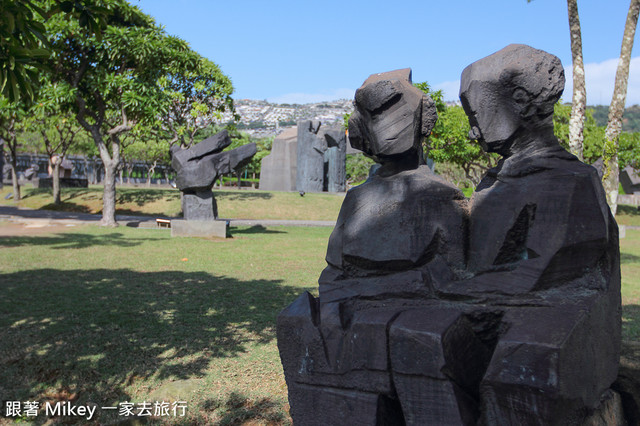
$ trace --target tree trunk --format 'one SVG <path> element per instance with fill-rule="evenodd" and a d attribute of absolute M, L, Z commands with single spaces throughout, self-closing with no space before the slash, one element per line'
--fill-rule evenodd
<path fill-rule="evenodd" d="M 583 161 L 583 149 L 584 127 L 586 103 L 586 92 L 584 68 L 582 52 L 581 30 L 578 11 L 577 0 L 567 0 L 571 42 L 571 47 L 573 67 L 573 92 L 571 116 L 569 122 L 569 144 L 570 150 L 579 160 Z"/>
<path fill-rule="evenodd" d="M 619 180 L 619 167 L 618 162 L 619 136 L 622 126 L 622 118 L 625 106 L 628 82 L 629 68 L 637 23 L 640 10 L 640 0 L 631 0 L 630 6 L 625 26 L 620 57 L 615 80 L 614 91 L 609 111 L 608 122 L 605 132 L 605 138 L 603 154 L 604 168 L 602 181 L 609 205 L 613 214 L 616 215 Z"/>
<path fill-rule="evenodd" d="M 59 173 L 60 169 L 61 157 L 57 156 L 56 160 L 53 165 L 52 183 L 53 195 L 53 200 L 54 204 L 58 205 L 61 201 L 60 192 L 60 178 Z"/>
<path fill-rule="evenodd" d="M 14 155 L 13 155 L 10 163 L 11 167 L 12 182 L 13 188 L 13 201 L 20 201 L 21 199 L 20 186 L 18 181 L 17 168 L 17 163 L 16 159 Z"/>
<path fill-rule="evenodd" d="M 151 186 L 151 181 L 152 177 L 155 172 L 155 169 L 157 165 L 157 161 L 154 161 L 153 165 L 149 166 L 147 170 L 147 179 L 146 186 L 149 187 Z"/>
<path fill-rule="evenodd" d="M 118 226 L 115 215 L 116 209 L 116 174 L 117 162 L 113 161 L 104 161 L 104 173 L 105 171 L 104 180 L 103 205 L 101 226 L 116 227 Z"/>

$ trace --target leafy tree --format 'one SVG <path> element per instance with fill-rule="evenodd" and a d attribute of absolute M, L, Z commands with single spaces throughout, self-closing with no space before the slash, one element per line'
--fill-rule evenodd
<path fill-rule="evenodd" d="M 116 174 L 121 158 L 121 138 L 137 124 L 151 123 L 166 112 L 167 92 L 161 83 L 168 70 L 168 65 L 182 60 L 189 47 L 184 41 L 168 35 L 154 23 L 153 19 L 123 0 L 111 0 L 106 6 L 106 27 L 103 33 L 95 34 L 74 20 L 69 20 L 57 15 L 47 21 L 46 26 L 54 52 L 53 59 L 53 80 L 68 84 L 75 95 L 71 106 L 79 123 L 91 136 L 99 153 L 105 171 L 102 224 L 106 226 L 117 226 L 115 215 L 115 196 Z"/>
<path fill-rule="evenodd" d="M 131 165 L 133 159 L 143 162 L 147 165 L 147 178 L 146 185 L 149 187 L 157 165 L 169 165 L 170 161 L 169 148 L 169 136 L 156 128 L 137 124 L 127 136 L 130 141 L 123 149 L 123 158 L 128 158 Z"/>
<path fill-rule="evenodd" d="M 71 112 L 62 107 L 73 98 L 73 93 L 66 84 L 54 84 L 43 80 L 38 95 L 38 100 L 29 110 L 29 115 L 25 120 L 24 127 L 37 131 L 42 138 L 44 146 L 44 151 L 47 155 L 52 169 L 52 188 L 54 204 L 60 204 L 60 180 L 59 175 L 61 162 L 73 144 L 79 139 L 75 139 L 81 131 L 79 124 Z"/>
<path fill-rule="evenodd" d="M 426 154 L 436 162 L 449 162 L 460 166 L 464 171 L 466 176 L 475 186 L 479 183 L 485 171 L 496 165 L 499 157 L 495 154 L 489 154 L 485 152 L 477 141 L 469 139 L 470 128 L 467 115 L 461 106 L 448 106 L 439 116 L 435 126 L 427 141 Z"/>
<path fill-rule="evenodd" d="M 464 171 L 466 176 L 474 185 L 478 184 L 485 171 L 497 164 L 498 156 L 484 152 L 478 142 L 470 139 L 468 135 L 470 130 L 467 116 L 461 106 L 448 106 L 442 101 L 442 91 L 432 91 L 427 83 L 416 83 L 415 85 L 434 100 L 438 114 L 438 119 L 425 145 L 425 155 L 437 162 L 448 162 L 460 166 Z"/>
<path fill-rule="evenodd" d="M 346 157 L 346 179 L 348 185 L 354 185 L 368 178 L 370 168 L 375 164 L 375 161 L 363 154 L 348 154 Z"/>
<path fill-rule="evenodd" d="M 591 109 L 587 109 L 585 115 L 584 140 L 584 162 L 588 164 L 592 164 L 601 158 L 604 147 L 605 137 L 605 127 L 598 124 L 594 117 L 594 111 Z M 619 169 L 630 166 L 636 169 L 640 169 L 640 133 L 621 133 L 619 137 Z M 563 147 L 567 148 L 569 139 L 569 123 L 571 106 L 558 103 L 554 109 L 554 132 Z"/>
<path fill-rule="evenodd" d="M 163 117 L 163 126 L 172 134 L 171 145 L 178 142 L 183 148 L 190 147 L 194 142 L 194 137 L 199 130 L 206 128 L 222 117 L 221 113 L 227 110 L 233 111 L 233 102 L 231 95 L 233 89 L 230 79 L 224 75 L 216 64 L 192 51 L 185 51 L 179 59 L 170 64 L 168 72 L 161 80 L 161 86 L 168 96 L 167 101 L 166 113 Z"/>
<path fill-rule="evenodd" d="M 592 164 L 601 157 L 604 137 L 604 127 L 598 125 L 593 116 L 593 110 L 589 109 L 585 111 L 585 119 L 583 135 L 583 161 L 588 164 Z M 554 113 L 553 117 L 554 127 L 554 133 L 560 143 L 565 149 L 569 150 L 572 106 L 558 102 L 554 107 Z"/>
<path fill-rule="evenodd" d="M 46 36 L 46 29 L 42 21 L 57 13 L 64 12 L 65 18 L 73 20 L 88 31 L 99 36 L 105 24 L 106 9 L 99 4 L 102 0 L 47 0 L 44 5 L 42 0 L 0 0 L 0 11 L 2 17 L 0 21 L 0 86 L 2 94 L 11 102 L 20 100 L 28 102 L 33 99 L 39 80 L 39 71 L 49 71 L 49 65 L 46 60 L 51 54 L 51 47 Z"/>
<path fill-rule="evenodd" d="M 5 97 L 0 94 L 0 138 L 4 140 L 4 144 L 8 149 L 9 158 L 8 158 L 11 169 L 13 192 L 13 197 L 14 201 L 19 201 L 21 196 L 17 173 L 17 155 L 19 144 L 18 135 L 20 128 L 20 124 L 24 119 L 27 114 L 28 106 L 25 100 L 10 101 Z"/>
<path fill-rule="evenodd" d="M 0 13 L 2 17 L 0 21 L 0 85 L 2 89 L 2 95 L 10 102 L 15 102 L 21 100 L 30 100 L 34 94 L 34 88 L 38 80 L 38 68 L 42 68 L 42 61 L 51 55 L 49 50 L 43 47 L 46 42 L 45 33 L 41 18 L 44 14 L 43 10 L 30 0 L 0 0 Z"/>
<path fill-rule="evenodd" d="M 617 200 L 619 184 L 619 175 L 618 154 L 620 146 L 619 138 L 622 126 L 622 118 L 624 111 L 628 84 L 629 68 L 637 23 L 640 11 L 640 0 L 631 0 L 624 31 L 619 63 L 616 74 L 613 97 L 610 105 L 608 122 L 605 134 L 605 139 L 603 153 L 604 171 L 602 180 L 609 205 L 614 215 L 617 209 Z"/>
<path fill-rule="evenodd" d="M 257 151 L 249 164 L 245 168 L 248 172 L 252 174 L 253 178 L 260 173 L 262 159 L 266 156 L 270 154 L 275 136 L 269 137 L 256 139 L 251 141 L 256 143 L 256 147 Z"/>

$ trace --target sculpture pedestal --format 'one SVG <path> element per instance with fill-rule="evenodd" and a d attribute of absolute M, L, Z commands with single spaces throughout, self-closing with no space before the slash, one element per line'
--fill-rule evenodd
<path fill-rule="evenodd" d="M 209 237 L 226 238 L 227 234 L 228 224 L 227 220 L 171 220 L 171 236 Z"/>
<path fill-rule="evenodd" d="M 183 191 L 182 204 L 182 209 L 185 220 L 192 221 L 211 221 L 217 219 L 218 216 L 217 205 L 214 195 L 210 187 L 206 189 L 188 190 Z"/>

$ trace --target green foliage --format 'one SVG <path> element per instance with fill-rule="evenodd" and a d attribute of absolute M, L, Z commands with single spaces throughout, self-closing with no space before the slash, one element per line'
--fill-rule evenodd
<path fill-rule="evenodd" d="M 95 34 L 75 20 L 70 20 L 61 15 L 56 15 L 47 21 L 46 27 L 50 42 L 54 50 L 53 61 L 54 72 L 52 78 L 55 82 L 66 83 L 76 94 L 69 107 L 73 108 L 86 129 L 97 127 L 102 135 L 112 137 L 130 129 L 132 123 L 151 124 L 167 112 L 167 92 L 159 82 L 160 78 L 168 73 L 171 68 L 195 60 L 191 55 L 187 43 L 175 37 L 168 36 L 161 28 L 157 27 L 152 19 L 123 0 L 110 0 L 105 6 L 108 13 L 106 27 L 102 33 Z M 53 9 L 56 3 L 48 2 L 48 6 Z"/>
<path fill-rule="evenodd" d="M 448 106 L 443 102 L 441 91 L 432 91 L 427 83 L 417 83 L 413 84 L 432 98 L 435 102 L 438 115 L 438 119 L 425 145 L 425 154 L 437 163 L 451 163 L 460 167 L 464 170 L 466 178 L 470 180 L 474 186 L 478 184 L 484 171 L 496 164 L 498 157 L 494 154 L 486 154 L 477 142 L 469 139 L 468 135 L 470 128 L 466 114 L 461 106 Z"/>
<path fill-rule="evenodd" d="M 64 19 L 75 22 L 89 33 L 101 38 L 101 32 L 105 28 L 108 10 L 103 4 L 104 0 L 76 0 L 72 1 L 50 0 L 0 0 L 0 85 L 2 94 L 12 101 L 32 101 L 38 86 L 39 71 L 51 71 L 51 64 L 47 60 L 51 56 L 52 48 L 47 37 L 47 29 L 43 22 L 56 15 L 64 15 Z"/>
<path fill-rule="evenodd" d="M 169 147 L 170 149 L 169 138 L 166 132 L 158 131 L 152 127 L 139 124 L 135 126 L 127 135 L 123 142 L 123 158 L 127 161 L 141 161 L 154 166 L 160 164 L 168 165 L 170 162 Z"/>
<path fill-rule="evenodd" d="M 344 130 L 348 130 L 348 125 L 349 119 L 352 113 L 345 113 L 343 117 L 342 128 Z"/>
<path fill-rule="evenodd" d="M 590 108 L 585 111 L 585 119 L 583 135 L 583 151 L 584 163 L 591 164 L 603 155 L 604 127 L 598 126 L 593 116 L 593 112 Z M 571 105 L 558 102 L 554 107 L 554 114 L 553 118 L 554 124 L 554 133 L 563 147 L 569 151 L 569 122 L 571 111 Z"/>
<path fill-rule="evenodd" d="M 46 47 L 46 38 L 43 24 L 38 17 L 44 15 L 44 11 L 30 0 L 0 0 L 0 84 L 2 95 L 12 102 L 20 100 L 30 100 L 34 94 L 34 90 L 37 85 L 38 68 L 42 69 L 44 60 L 49 57 L 50 53 Z"/>
<path fill-rule="evenodd" d="M 363 154 L 348 154 L 346 157 L 346 179 L 349 184 L 359 183 L 367 179 L 371 166 L 377 163 Z"/>
<path fill-rule="evenodd" d="M 170 64 L 167 74 L 160 79 L 160 83 L 167 96 L 165 109 L 167 113 L 163 117 L 162 123 L 173 135 L 172 143 L 179 142 L 184 147 L 191 146 L 198 131 L 207 127 L 215 121 L 221 119 L 224 111 L 234 111 L 232 96 L 233 89 L 230 79 L 222 73 L 218 66 L 212 62 L 191 51 L 184 51 Z"/>
<path fill-rule="evenodd" d="M 592 164 L 598 160 L 603 154 L 605 146 L 605 125 L 599 125 L 594 116 L 598 111 L 590 108 L 585 111 L 585 119 L 583 149 L 584 162 L 588 164 Z M 620 170 L 628 165 L 640 170 L 640 132 L 632 133 L 624 132 L 619 135 L 619 145 L 618 156 Z M 554 106 L 554 132 L 563 147 L 568 150 L 569 130 L 569 120 L 571 109 L 571 105 L 558 103 Z M 607 152 L 611 152 L 613 145 L 610 146 Z"/>
<path fill-rule="evenodd" d="M 436 105 L 436 109 L 438 114 L 439 114 L 445 111 L 447 107 L 443 99 L 443 95 L 442 90 L 433 91 L 430 86 L 427 82 L 420 82 L 413 85 L 429 96 L 433 99 Z"/>
<path fill-rule="evenodd" d="M 640 132 L 640 105 L 634 105 L 629 107 L 625 108 L 622 121 L 622 131 L 631 133 Z M 593 112 L 593 116 L 598 126 L 606 127 L 608 119 L 609 106 L 601 105 L 589 107 Z"/>

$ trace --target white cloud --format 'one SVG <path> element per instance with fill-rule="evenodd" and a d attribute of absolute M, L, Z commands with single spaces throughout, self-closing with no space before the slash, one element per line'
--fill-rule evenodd
<path fill-rule="evenodd" d="M 597 63 L 591 63 L 585 64 L 585 72 L 587 91 L 587 105 L 610 105 L 618 62 L 617 58 Z M 636 104 L 640 104 L 640 57 L 636 57 L 631 59 L 626 104 L 628 106 Z M 460 80 L 454 81 L 446 81 L 433 86 L 434 90 L 443 90 L 443 97 L 445 101 L 454 101 L 458 99 Z M 564 102 L 571 102 L 572 94 L 572 72 L 571 63 L 564 67 L 566 80 L 565 89 L 562 97 Z"/>
<path fill-rule="evenodd" d="M 435 90 L 442 90 L 443 94 L 443 101 L 458 101 L 459 97 L 460 79 L 455 81 L 447 81 L 434 85 L 433 88 Z"/>
<path fill-rule="evenodd" d="M 618 63 L 618 58 L 614 58 L 598 63 L 591 63 L 585 64 L 585 74 L 587 93 L 587 105 L 609 105 L 611 102 Z M 631 59 L 629 74 L 627 97 L 626 98 L 626 106 L 630 106 L 636 104 L 640 104 L 640 57 L 636 57 Z M 563 99 L 566 103 L 571 101 L 573 88 L 571 63 L 565 66 L 565 75 L 566 79 L 565 90 L 563 94 Z"/>
<path fill-rule="evenodd" d="M 320 93 L 313 94 L 305 93 L 292 93 L 266 99 L 272 103 L 277 103 L 300 104 L 313 103 L 338 100 L 341 99 L 354 99 L 355 90 L 351 89 L 335 89 Z"/>

